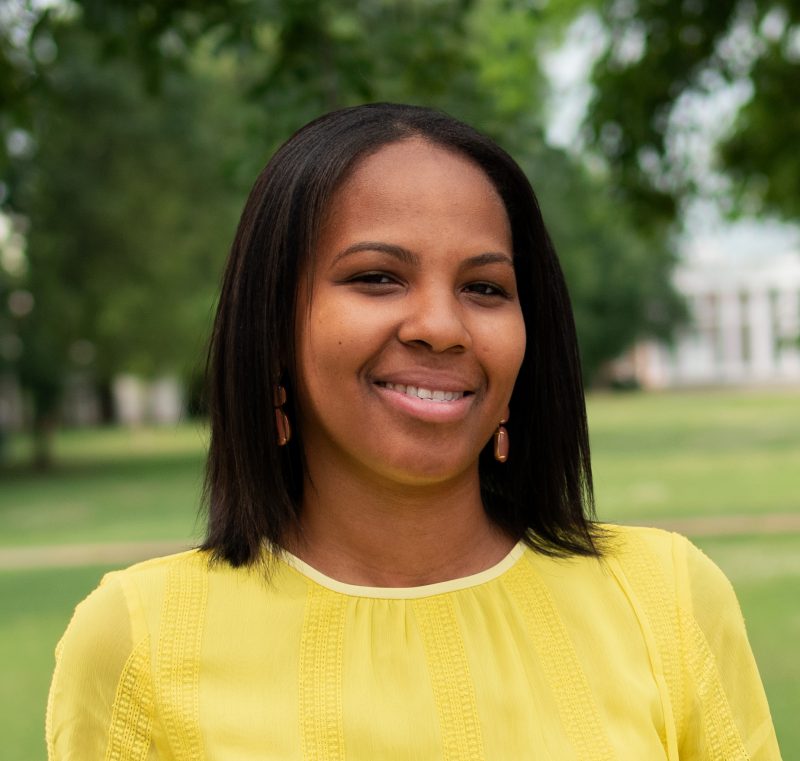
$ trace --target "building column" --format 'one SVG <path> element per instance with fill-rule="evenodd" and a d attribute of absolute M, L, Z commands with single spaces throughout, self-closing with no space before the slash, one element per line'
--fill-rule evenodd
<path fill-rule="evenodd" d="M 784 289 L 779 291 L 776 304 L 777 312 L 776 319 L 778 334 L 781 344 L 778 351 L 778 369 L 783 378 L 800 379 L 800 290 L 792 290 Z"/>
<path fill-rule="evenodd" d="M 750 366 L 747 373 L 757 380 L 762 380 L 774 377 L 775 369 L 775 340 L 770 310 L 769 294 L 764 290 L 760 289 L 748 292 L 748 307 L 743 317 L 748 322 L 750 341 Z"/>
<path fill-rule="evenodd" d="M 718 374 L 721 381 L 736 381 L 742 377 L 744 369 L 742 359 L 742 313 L 740 300 L 737 292 L 726 291 L 719 294 L 720 363 L 718 367 Z"/>

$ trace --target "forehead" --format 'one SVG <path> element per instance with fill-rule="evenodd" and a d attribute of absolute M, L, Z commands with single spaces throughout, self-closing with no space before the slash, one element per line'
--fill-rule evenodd
<path fill-rule="evenodd" d="M 341 195 L 368 188 L 373 190 L 382 186 L 386 188 L 397 188 L 399 184 L 412 187 L 419 192 L 451 184 L 479 186 L 484 192 L 494 196 L 502 204 L 500 197 L 486 173 L 479 165 L 463 154 L 420 137 L 413 137 L 385 145 L 357 162 L 333 197 L 334 204 Z"/>
<path fill-rule="evenodd" d="M 502 227 L 510 236 L 510 226 L 504 203 L 489 177 L 480 166 L 464 155 L 421 138 L 415 137 L 386 145 L 358 162 L 332 196 L 322 223 L 323 240 L 334 231 L 343 232 L 368 225 L 395 232 L 403 224 L 406 230 L 417 221 L 421 224 L 432 219 L 439 220 L 444 230 L 449 225 L 458 228 Z"/>

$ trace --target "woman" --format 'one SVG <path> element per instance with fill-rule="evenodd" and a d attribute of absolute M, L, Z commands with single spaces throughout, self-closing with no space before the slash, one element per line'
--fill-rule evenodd
<path fill-rule="evenodd" d="M 209 528 L 204 548 L 110 574 L 77 610 L 60 646 L 47 717 L 50 759 L 596 759 L 778 759 L 780 753 L 732 588 L 714 565 L 682 537 L 653 530 L 601 527 L 591 521 L 592 495 L 586 420 L 573 322 L 563 278 L 528 182 L 516 164 L 490 140 L 444 114 L 416 107 L 379 104 L 331 113 L 303 128 L 279 150 L 259 178 L 246 205 L 227 266 L 210 354 L 212 434 L 207 473 Z"/>

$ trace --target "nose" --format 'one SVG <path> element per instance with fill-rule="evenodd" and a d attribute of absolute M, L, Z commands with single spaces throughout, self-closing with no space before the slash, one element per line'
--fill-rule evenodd
<path fill-rule="evenodd" d="M 398 337 L 404 344 L 423 346 L 437 353 L 449 351 L 463 351 L 471 347 L 471 335 L 465 320 L 464 307 L 453 292 L 448 289 L 429 288 L 406 298 L 407 309 L 398 330 Z"/>

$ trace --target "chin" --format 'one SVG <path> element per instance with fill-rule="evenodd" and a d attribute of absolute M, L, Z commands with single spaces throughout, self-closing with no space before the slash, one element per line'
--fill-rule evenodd
<path fill-rule="evenodd" d="M 401 461 L 396 461 L 382 469 L 387 477 L 397 483 L 412 486 L 431 486 L 461 479 L 477 472 L 478 464 L 477 457 L 472 462 L 456 461 L 451 457 L 422 456 L 416 452 L 414 457 Z"/>

